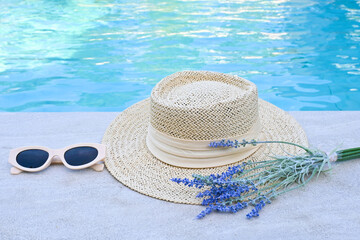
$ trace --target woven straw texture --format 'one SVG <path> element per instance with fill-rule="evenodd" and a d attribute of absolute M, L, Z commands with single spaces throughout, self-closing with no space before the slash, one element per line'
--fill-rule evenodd
<path fill-rule="evenodd" d="M 258 117 L 258 101 L 256 85 L 249 81 L 239 77 L 221 73 L 202 71 L 183 71 L 171 75 L 165 78 L 154 87 L 151 96 L 151 125 L 159 131 L 166 134 L 177 138 L 189 140 L 209 140 L 227 138 L 244 134 L 253 126 Z"/>
<path fill-rule="evenodd" d="M 174 136 L 190 139 L 215 139 L 200 131 L 194 136 L 187 131 L 183 133 L 175 128 L 171 132 L 172 117 L 176 117 L 177 111 L 173 111 L 174 107 L 181 111 L 187 107 L 191 109 L 194 102 L 186 93 L 193 89 L 197 89 L 203 100 L 196 105 L 204 112 L 208 111 L 208 104 L 204 104 L 204 99 L 211 99 L 215 96 L 206 95 L 208 91 L 201 92 L 203 89 L 198 89 L 191 77 L 184 79 L 185 84 L 171 87 L 171 83 L 178 82 L 173 80 L 182 74 L 186 76 L 193 75 L 199 75 L 198 81 L 216 81 L 212 87 L 216 88 L 222 84 L 223 89 L 214 97 L 218 99 L 215 108 L 219 105 L 223 107 L 224 101 L 227 106 L 233 106 L 235 110 L 238 103 L 233 103 L 231 98 L 239 100 L 244 110 L 237 110 L 246 112 L 248 116 L 235 115 L 236 117 L 253 119 L 259 116 L 262 126 L 262 140 L 274 140 L 294 142 L 306 146 L 308 145 L 306 136 L 300 125 L 289 114 L 269 103 L 257 98 L 256 86 L 247 81 L 239 85 L 237 77 L 224 74 L 218 74 L 219 79 L 213 77 L 218 73 L 208 72 L 194 72 L 188 71 L 174 74 L 162 80 L 154 89 L 151 97 L 133 105 L 118 115 L 108 128 L 103 138 L 103 142 L 107 147 L 107 156 L 105 162 L 107 168 L 114 177 L 126 186 L 143 194 L 159 199 L 178 203 L 201 204 L 201 199 L 195 197 L 199 189 L 185 187 L 169 180 L 172 178 L 191 178 L 193 174 L 208 175 L 214 173 L 221 173 L 229 167 L 245 161 L 261 161 L 269 158 L 269 156 L 286 154 L 285 152 L 294 154 L 301 152 L 297 147 L 280 144 L 263 145 L 251 156 L 233 164 L 212 168 L 195 169 L 175 167 L 162 162 L 151 154 L 146 145 L 146 138 L 150 120 L 156 128 Z M 222 130 L 227 135 L 238 135 L 249 127 L 245 125 L 238 125 L 234 127 L 230 126 Z M 235 90 L 227 87 L 223 84 L 235 85 L 247 91 Z M 175 112 L 167 115 L 168 119 L 160 114 L 164 111 Z M 221 120 L 226 114 L 218 112 L 220 116 L 217 120 Z M 247 109 L 248 105 L 243 103 L 247 103 L 255 109 L 255 114 L 251 108 Z M 202 127 L 201 122 L 190 125 Z M 222 102 L 217 95 L 225 96 Z M 210 123 L 207 130 L 212 129 Z M 205 120 L 207 115 L 201 115 Z M 186 111 L 187 116 L 192 116 Z M 157 119 L 162 119 L 163 124 Z M 236 124 L 237 120 L 231 123 Z M 159 114 L 154 114 L 155 110 Z M 235 128 L 238 132 L 233 132 Z M 213 134 L 218 133 L 214 130 Z M 187 86 L 191 84 L 191 88 Z"/>

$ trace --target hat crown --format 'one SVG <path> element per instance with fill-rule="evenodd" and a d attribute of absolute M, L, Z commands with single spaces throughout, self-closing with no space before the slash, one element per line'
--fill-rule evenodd
<path fill-rule="evenodd" d="M 151 94 L 151 115 L 150 124 L 157 130 L 163 133 L 176 138 L 188 140 L 211 140 L 216 139 L 229 138 L 246 134 L 258 120 L 258 98 L 256 85 L 245 79 L 231 75 L 219 73 L 203 71 L 185 71 L 173 74 L 160 81 L 154 88 Z"/>

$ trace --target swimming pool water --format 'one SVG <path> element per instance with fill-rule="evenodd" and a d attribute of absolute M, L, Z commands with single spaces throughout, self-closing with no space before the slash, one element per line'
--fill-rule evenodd
<path fill-rule="evenodd" d="M 360 0 L 180 0 L 143 0 L 139 1 L 77 0 L 2 0 L 0 11 L 0 111 L 121 111 L 132 104 L 149 96 L 153 86 L 164 77 L 175 72 L 185 70 L 207 70 L 235 74 L 257 83 L 260 97 L 286 110 L 360 110 Z"/>

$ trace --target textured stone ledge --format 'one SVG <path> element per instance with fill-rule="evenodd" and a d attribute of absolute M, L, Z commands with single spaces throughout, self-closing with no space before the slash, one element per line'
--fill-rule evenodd
<path fill-rule="evenodd" d="M 60 148 L 70 144 L 81 142 L 100 142 L 106 127 L 118 113 L 0 113 L 0 239 L 158 239 L 270 239 L 322 239 L 326 238 L 337 239 L 343 238 L 356 239 L 360 232 L 360 220 L 359 216 L 360 202 L 360 159 L 339 164 L 334 169 L 331 174 L 321 176 L 302 189 L 294 191 L 280 197 L 264 209 L 260 217 L 251 221 L 245 220 L 245 211 L 234 214 L 213 214 L 200 221 L 193 219 L 202 210 L 201 206 L 175 204 L 153 199 L 130 190 L 118 182 L 106 171 L 99 173 L 89 169 L 78 171 L 70 170 L 61 165 L 53 165 L 44 171 L 36 174 L 21 174 L 15 177 L 9 174 L 10 166 L 7 162 L 9 149 L 24 145 L 43 145 L 55 148 Z M 312 146 L 328 151 L 336 147 L 342 148 L 360 146 L 360 112 L 290 112 L 304 128 Z"/>

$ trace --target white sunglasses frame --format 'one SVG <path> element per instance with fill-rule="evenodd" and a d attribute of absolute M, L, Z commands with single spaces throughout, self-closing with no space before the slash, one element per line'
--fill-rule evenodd
<path fill-rule="evenodd" d="M 106 153 L 106 146 L 102 144 L 94 143 L 81 143 L 77 144 L 73 144 L 61 149 L 52 149 L 47 147 L 41 146 L 29 146 L 21 147 L 10 150 L 9 158 L 8 162 L 13 166 L 10 171 L 11 174 L 14 175 L 20 174 L 22 172 L 36 172 L 41 171 L 45 169 L 50 165 L 54 163 L 64 164 L 67 168 L 74 170 L 78 170 L 90 167 L 98 172 L 102 171 L 104 168 L 104 163 L 97 163 L 101 161 L 104 161 Z M 77 147 L 91 147 L 95 148 L 98 152 L 98 154 L 96 158 L 90 162 L 84 165 L 76 166 L 69 165 L 66 161 L 64 157 L 65 152 L 68 150 Z M 24 167 L 18 164 L 16 160 L 17 155 L 21 152 L 27 150 L 31 150 L 33 149 L 43 150 L 49 153 L 49 157 L 43 165 L 37 168 L 30 168 Z"/>

